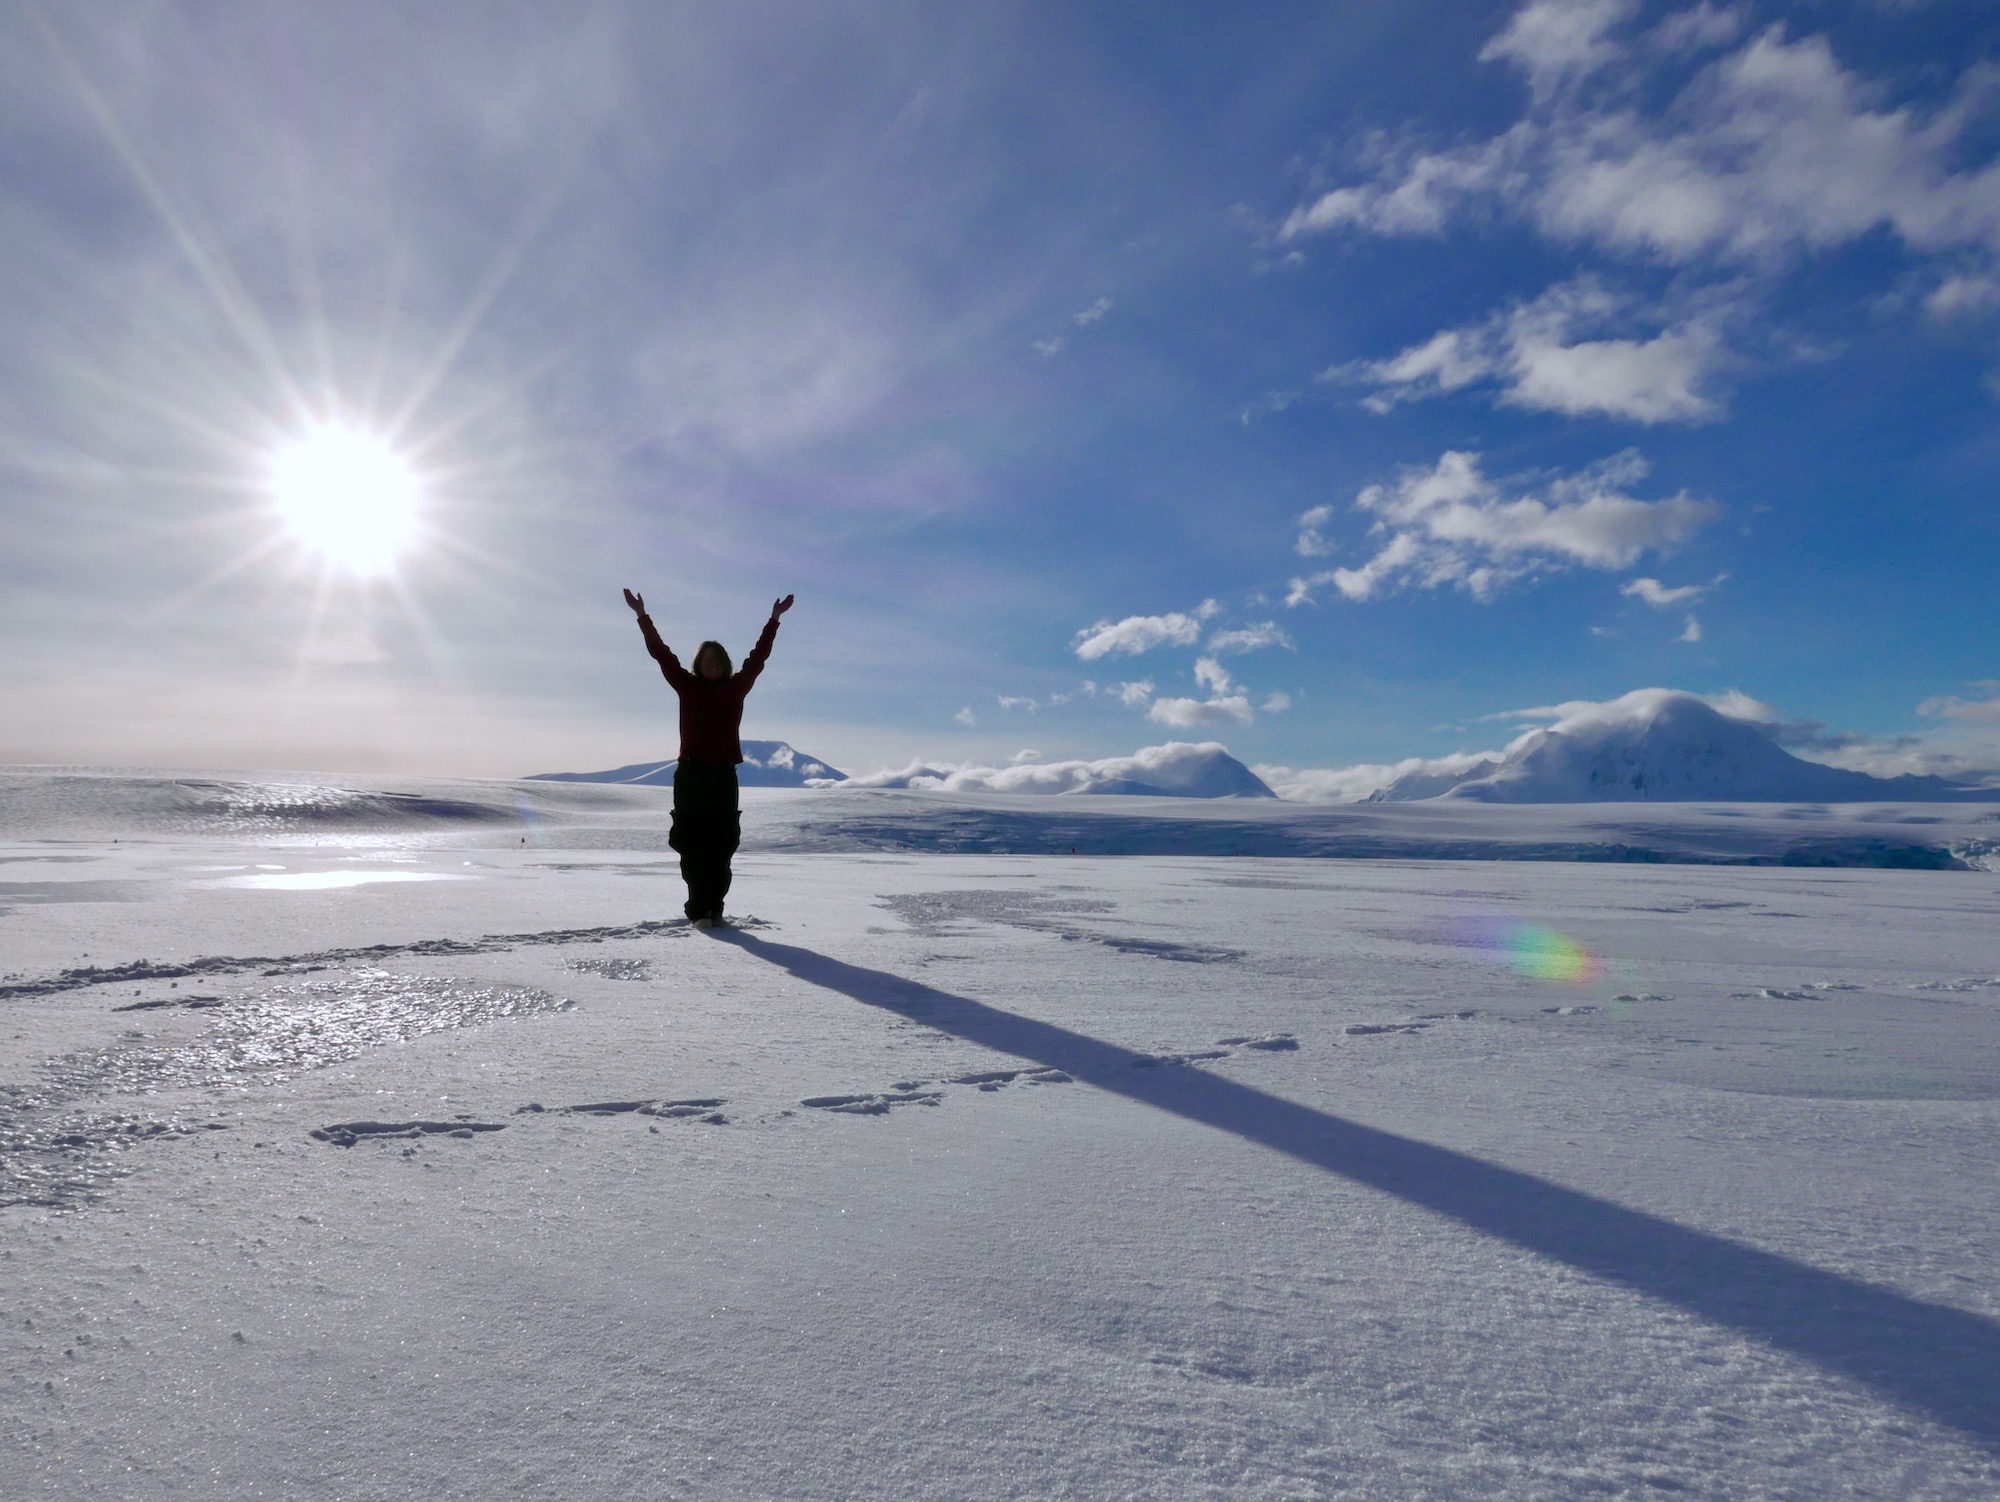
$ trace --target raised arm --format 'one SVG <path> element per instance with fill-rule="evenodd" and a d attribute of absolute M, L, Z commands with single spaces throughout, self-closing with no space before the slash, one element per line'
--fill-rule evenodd
<path fill-rule="evenodd" d="M 691 681 L 691 676 L 661 637 L 644 606 L 643 597 L 626 588 L 624 592 L 625 601 L 635 614 L 649 654 L 659 665 L 666 680 L 678 690 L 684 682 Z"/>
<path fill-rule="evenodd" d="M 762 671 L 773 647 L 781 616 L 794 604 L 794 596 L 788 595 L 774 603 L 771 614 L 755 645 L 736 676 L 736 680 L 746 694 Z"/>

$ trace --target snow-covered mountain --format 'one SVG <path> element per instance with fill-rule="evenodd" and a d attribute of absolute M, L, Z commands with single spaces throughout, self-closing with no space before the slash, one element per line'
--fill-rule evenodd
<path fill-rule="evenodd" d="M 968 793 L 1016 793 L 1062 795 L 1121 795 L 1190 798 L 1276 798 L 1272 789 L 1219 743 L 1167 743 L 1120 757 L 1049 762 L 1028 759 L 1004 768 L 915 762 L 903 769 L 856 776 L 845 782 L 850 787 L 912 788 Z"/>
<path fill-rule="evenodd" d="M 810 781 L 823 784 L 845 782 L 846 775 L 820 760 L 804 755 L 784 741 L 743 740 L 741 744 L 745 759 L 737 769 L 739 785 L 749 787 L 801 787 Z M 528 780 L 625 784 L 647 786 L 671 786 L 677 761 L 671 760 L 631 765 L 598 772 L 533 774 Z"/>
<path fill-rule="evenodd" d="M 1400 802 L 1440 797 L 1502 803 L 1696 801 L 1852 802 L 1958 800 L 1975 794 L 1942 778 L 1923 776 L 1883 778 L 1800 759 L 1781 747 L 1764 724 L 1724 713 L 1697 695 L 1669 690 L 1642 690 L 1602 705 L 1583 706 L 1548 728 L 1532 731 L 1515 740 L 1502 755 L 1450 773 L 1417 767 L 1371 796 L 1370 802 Z"/>

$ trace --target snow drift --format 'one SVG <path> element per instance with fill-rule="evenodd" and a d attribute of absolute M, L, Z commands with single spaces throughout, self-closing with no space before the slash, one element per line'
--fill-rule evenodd
<path fill-rule="evenodd" d="M 1130 756 L 1088 761 L 1027 762 L 1004 768 L 915 762 L 897 772 L 888 770 L 844 780 L 848 787 L 920 789 L 966 793 L 986 792 L 1059 795 L 1106 794 L 1193 798 L 1276 798 L 1276 794 L 1250 768 L 1230 755 L 1220 743 L 1172 743 L 1144 748 Z"/>
<path fill-rule="evenodd" d="M 1934 776 L 1879 777 L 1801 759 L 1779 746 L 1767 724 L 1725 711 L 1697 694 L 1648 688 L 1606 702 L 1563 705 L 1553 725 L 1522 734 L 1500 754 L 1457 765 L 1417 764 L 1368 797 L 1373 802 L 1413 801 L 1440 797 L 1504 803 L 1633 802 L 1642 801 L 1819 802 L 1955 801 L 1983 794 Z"/>
<path fill-rule="evenodd" d="M 807 756 L 783 741 L 742 740 L 745 761 L 738 767 L 738 785 L 753 787 L 798 787 L 810 784 L 830 785 L 847 781 L 846 775 L 820 760 Z M 533 774 L 525 780 L 630 784 L 644 786 L 672 786 L 676 759 L 631 765 L 599 772 Z"/>

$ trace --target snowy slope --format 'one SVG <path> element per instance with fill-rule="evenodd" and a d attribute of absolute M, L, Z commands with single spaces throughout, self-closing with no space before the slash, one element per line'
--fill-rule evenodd
<path fill-rule="evenodd" d="M 1968 790 L 1935 777 L 1882 778 L 1799 759 L 1777 744 L 1766 726 L 1725 714 L 1693 694 L 1649 689 L 1562 719 L 1550 728 L 1526 733 L 1500 757 L 1448 775 L 1418 768 L 1374 795 L 1371 801 L 1393 802 L 1443 797 L 1501 803 L 1632 802 L 1636 801 L 1871 802 L 1963 799 Z"/>
<path fill-rule="evenodd" d="M 671 856 L 559 844 L 665 802 L 663 789 L 513 784 L 572 822 L 416 833 L 393 807 L 371 833 L 352 811 L 330 838 L 231 831 L 94 841 L 77 825 L 38 841 L 0 832 L 0 1006 L 10 1043 L 0 1054 L 0 1497 L 291 1497 L 306 1502 L 701 1499 L 1554 1499 L 1676 1496 L 1965 1502 L 2000 1495 L 2000 1307 L 1990 1251 L 2000 1239 L 2000 1036 L 1992 874 L 1157 858 L 762 854 L 739 862 L 736 932 L 702 936 L 679 921 Z M 943 794 L 769 791 L 752 808 L 950 809 Z M 1505 820 L 1531 811 L 1442 803 L 1363 814 Z M 1193 810 L 1239 825 L 1264 803 Z"/>
<path fill-rule="evenodd" d="M 742 740 L 744 760 L 737 768 L 740 787 L 801 787 L 812 781 L 836 783 L 846 780 L 846 775 L 820 760 L 806 756 L 783 741 Z M 676 760 L 630 765 L 601 772 L 532 774 L 522 780 L 541 781 L 606 783 L 672 787 Z"/>

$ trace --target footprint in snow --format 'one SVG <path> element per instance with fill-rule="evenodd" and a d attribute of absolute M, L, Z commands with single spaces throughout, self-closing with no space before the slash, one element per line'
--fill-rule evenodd
<path fill-rule="evenodd" d="M 1420 1014 L 1406 1020 L 1383 1023 L 1356 1023 L 1343 1028 L 1347 1036 L 1364 1037 L 1420 1033 L 1441 1022 L 1467 1020 L 1481 1015 L 1476 1008 L 1456 1011 Z"/>
<path fill-rule="evenodd" d="M 895 1083 L 887 1091 L 808 1097 L 799 1103 L 805 1107 L 844 1114 L 880 1116 L 901 1105 L 937 1106 L 943 1102 L 946 1087 L 969 1087 L 988 1094 L 1015 1085 L 1055 1085 L 1073 1082 L 1073 1076 L 1056 1067 L 1026 1067 L 967 1072 L 937 1080 L 908 1080 Z M 1288 1032 L 1253 1036 L 1246 1035 L 1220 1039 L 1217 1047 L 1180 1053 L 1135 1056 L 1130 1062 L 1133 1069 L 1188 1066 L 1231 1056 L 1240 1048 L 1272 1053 L 1298 1050 L 1298 1040 Z"/>
<path fill-rule="evenodd" d="M 878 1093 L 824 1095 L 802 1099 L 799 1104 L 809 1108 L 852 1115 L 886 1115 L 893 1107 L 905 1105 L 937 1106 L 942 1101 L 942 1091 L 917 1089 L 912 1085 Z"/>
<path fill-rule="evenodd" d="M 1820 983 L 1803 983 L 1794 988 L 1761 987 L 1750 991 L 1731 993 L 1731 1000 L 1765 1000 L 1806 1001 L 1822 999 L 1827 993 L 1860 991 L 1863 987 L 1850 983 Z"/>
<path fill-rule="evenodd" d="M 728 1119 L 718 1109 L 726 1103 L 726 1098 L 691 1098 L 674 1100 L 645 1098 L 641 1099 L 594 1102 L 549 1109 L 536 1102 L 517 1109 L 516 1114 L 550 1114 L 604 1116 L 630 1114 L 659 1118 L 695 1118 L 711 1124 L 727 1124 Z"/>
<path fill-rule="evenodd" d="M 438 1135 L 465 1139 L 506 1129 L 506 1122 L 480 1122 L 465 1116 L 448 1121 L 354 1122 L 338 1123 L 314 1130 L 307 1134 L 313 1139 L 348 1149 L 365 1140 L 404 1140 Z M 726 1104 L 725 1098 L 699 1098 L 679 1100 L 648 1099 L 596 1102 L 552 1109 L 535 1102 L 515 1109 L 514 1115 L 572 1115 L 603 1116 L 631 1114 L 657 1118 L 693 1118 L 709 1124 L 727 1124 L 728 1120 L 718 1108 Z"/>
<path fill-rule="evenodd" d="M 308 1133 L 313 1139 L 349 1149 L 364 1140 L 386 1141 L 440 1135 L 469 1139 L 479 1134 L 505 1130 L 505 1124 L 474 1121 L 467 1117 L 447 1121 L 430 1121 L 426 1120 L 395 1122 L 361 1121 L 334 1124 Z"/>

